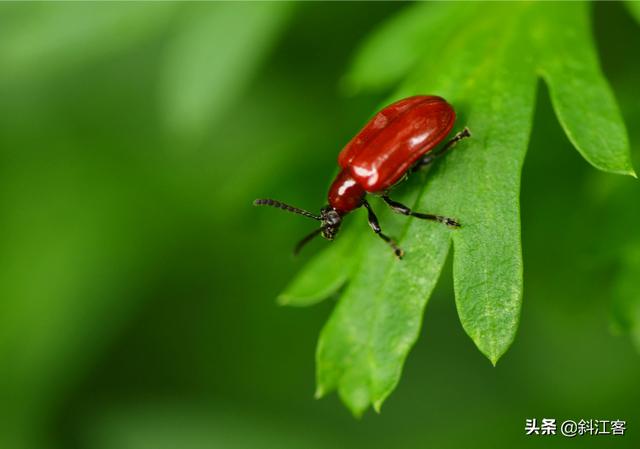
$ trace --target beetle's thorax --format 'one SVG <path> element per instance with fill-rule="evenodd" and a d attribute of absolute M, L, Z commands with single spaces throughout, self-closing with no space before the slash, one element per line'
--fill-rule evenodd
<path fill-rule="evenodd" d="M 343 169 L 336 177 L 329 190 L 328 197 L 329 205 L 341 215 L 348 213 L 362 205 L 365 197 L 366 193 L 362 186 L 353 178 L 348 169 Z"/>

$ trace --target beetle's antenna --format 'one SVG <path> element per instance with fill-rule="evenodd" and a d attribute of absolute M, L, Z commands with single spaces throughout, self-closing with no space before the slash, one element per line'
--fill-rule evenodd
<path fill-rule="evenodd" d="M 321 227 L 312 232 L 306 236 L 299 242 L 296 245 L 293 252 L 294 256 L 297 256 L 303 247 L 314 238 L 321 233 L 324 229 L 325 228 Z"/>
<path fill-rule="evenodd" d="M 257 199 L 253 202 L 254 206 L 258 206 L 262 205 L 275 207 L 294 213 L 301 215 L 320 221 L 322 221 L 322 218 L 305 210 L 291 206 L 279 201 L 271 199 Z"/>

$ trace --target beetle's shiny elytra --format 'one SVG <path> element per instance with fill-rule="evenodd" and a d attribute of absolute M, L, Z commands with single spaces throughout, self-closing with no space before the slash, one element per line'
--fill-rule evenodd
<path fill-rule="evenodd" d="M 456 116 L 453 108 L 442 97 L 421 95 L 402 99 L 386 107 L 375 115 L 339 154 L 338 160 L 341 170 L 330 187 L 328 195 L 328 205 L 322 209 L 319 216 L 274 200 L 260 199 L 254 201 L 254 205 L 268 205 L 313 218 L 321 222 L 321 227 L 304 238 L 295 248 L 296 253 L 310 240 L 320 234 L 331 241 L 340 229 L 342 217 L 363 205 L 368 211 L 368 218 L 371 229 L 392 247 L 396 256 L 401 258 L 403 253 L 394 240 L 382 233 L 376 216 L 366 199 L 368 193 L 378 194 L 393 211 L 401 214 L 440 222 L 453 227 L 460 227 L 457 221 L 443 216 L 414 212 L 408 207 L 389 198 L 386 192 L 410 171 L 425 167 L 452 148 L 456 142 L 471 135 L 467 128 L 458 133 L 437 152 L 431 152 L 449 134 L 455 122 Z"/>
<path fill-rule="evenodd" d="M 338 162 L 342 170 L 332 185 L 329 192 L 329 205 L 344 214 L 362 205 L 362 201 L 367 193 L 378 193 L 390 188 L 424 155 L 430 151 L 445 138 L 452 128 L 455 121 L 455 111 L 442 97 L 432 96 L 414 96 L 396 102 L 376 114 L 354 138 L 347 144 L 338 157 Z"/>

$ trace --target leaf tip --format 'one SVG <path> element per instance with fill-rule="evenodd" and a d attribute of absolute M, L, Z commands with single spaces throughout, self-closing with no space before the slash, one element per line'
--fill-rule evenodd
<path fill-rule="evenodd" d="M 486 351 L 486 352 L 481 350 L 481 351 L 487 358 L 494 368 L 497 364 L 506 351 L 506 349 L 501 351 L 496 349 L 492 349 L 494 350 Z"/>
<path fill-rule="evenodd" d="M 374 411 L 378 414 L 382 413 L 381 412 L 381 408 L 383 403 L 383 401 L 381 398 L 380 400 L 376 400 L 373 404 L 372 403 Z"/>
<path fill-rule="evenodd" d="M 288 296 L 284 294 L 281 294 L 277 296 L 276 300 L 276 304 L 280 306 L 285 306 L 289 305 L 291 301 L 289 296 Z"/>
<path fill-rule="evenodd" d="M 325 396 L 326 392 L 323 386 L 318 384 L 314 393 L 314 397 L 317 401 L 318 400 Z"/>
<path fill-rule="evenodd" d="M 626 176 L 630 176 L 636 179 L 639 179 L 635 170 L 631 165 L 632 164 L 625 164 L 627 165 L 623 168 L 619 169 L 604 169 L 597 167 L 598 168 L 602 169 L 602 170 L 613 174 Z"/>
<path fill-rule="evenodd" d="M 498 361 L 500 361 L 503 355 L 507 352 L 508 346 L 507 346 L 500 348 L 496 348 L 496 349 L 487 353 L 485 353 L 485 355 L 489 360 L 491 364 L 495 367 L 497 366 Z"/>
<path fill-rule="evenodd" d="M 350 406 L 348 405 L 349 408 L 353 416 L 357 419 L 361 419 L 364 414 L 365 410 L 366 412 L 366 407 L 358 407 Z"/>
<path fill-rule="evenodd" d="M 503 354 L 504 356 L 505 351 L 500 351 L 493 348 L 489 350 L 484 350 L 482 347 L 478 346 L 478 348 L 483 355 L 489 360 L 493 367 L 496 367 L 497 363 L 501 358 Z"/>

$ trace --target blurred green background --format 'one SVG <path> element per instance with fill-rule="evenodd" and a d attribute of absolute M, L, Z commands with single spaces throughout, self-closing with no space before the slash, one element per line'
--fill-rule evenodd
<path fill-rule="evenodd" d="M 299 261 L 290 259 L 291 247 L 312 225 L 295 217 L 250 207 L 255 197 L 275 197 L 312 210 L 322 205 L 338 152 L 386 95 L 346 96 L 340 82 L 359 43 L 379 24 L 407 5 L 396 3 L 138 3 L 0 4 L 0 449 L 65 448 L 111 449 L 218 448 L 437 448 L 556 447 L 571 442 L 561 437 L 525 437 L 525 418 L 590 419 L 626 419 L 628 430 L 624 437 L 579 437 L 579 447 L 640 447 L 640 357 L 629 336 L 618 335 L 611 319 L 615 297 L 640 297 L 640 189 L 637 181 L 595 171 L 573 150 L 554 117 L 545 88 L 541 83 L 532 139 L 523 176 L 522 213 L 526 295 L 519 334 L 514 345 L 495 369 L 477 350 L 458 325 L 449 271 L 444 275 L 426 314 L 422 337 L 409 358 L 399 387 L 381 412 L 356 421 L 335 397 L 314 401 L 314 353 L 317 336 L 333 305 L 330 301 L 309 309 L 277 307 L 273 299 L 301 266 L 324 242 L 314 242 Z M 636 168 L 640 167 L 640 29 L 620 3 L 594 5 L 594 30 L 603 68 L 617 96 L 629 129 Z"/>

